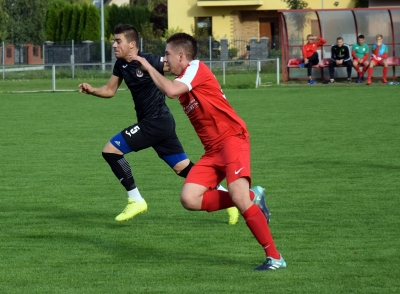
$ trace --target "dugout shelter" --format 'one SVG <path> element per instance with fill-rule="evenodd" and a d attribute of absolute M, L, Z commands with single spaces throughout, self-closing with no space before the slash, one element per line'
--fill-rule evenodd
<path fill-rule="evenodd" d="M 388 46 L 389 54 L 388 60 L 389 64 L 388 77 L 396 77 L 400 76 L 400 8 L 354 8 L 350 9 L 334 9 L 278 10 L 279 16 L 281 32 L 282 47 L 282 69 L 284 82 L 291 79 L 306 79 L 306 73 L 304 69 L 299 68 L 298 63 L 302 58 L 302 53 L 301 48 L 306 43 L 307 35 L 310 34 L 326 39 L 327 43 L 323 46 L 319 47 L 318 51 L 320 63 L 313 68 L 313 78 L 322 79 L 329 77 L 328 68 L 324 63 L 331 54 L 331 46 L 336 43 L 336 37 L 342 37 L 345 43 L 351 45 L 357 42 L 357 36 L 361 34 L 365 36 L 365 42 L 370 48 L 369 54 L 371 55 L 371 47 L 375 42 L 376 34 L 383 34 L 383 42 Z M 373 77 L 382 77 L 382 66 L 374 67 Z M 337 77 L 346 77 L 345 68 L 337 68 L 336 73 Z M 356 73 L 353 69 L 352 77 L 356 77 Z"/>

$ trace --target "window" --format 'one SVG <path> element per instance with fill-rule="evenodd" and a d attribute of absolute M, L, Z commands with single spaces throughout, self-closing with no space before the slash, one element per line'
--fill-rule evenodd
<path fill-rule="evenodd" d="M 196 35 L 199 36 L 204 36 L 204 35 L 208 36 L 212 36 L 212 18 L 210 17 L 198 17 L 194 19 L 196 20 L 195 21 Z"/>

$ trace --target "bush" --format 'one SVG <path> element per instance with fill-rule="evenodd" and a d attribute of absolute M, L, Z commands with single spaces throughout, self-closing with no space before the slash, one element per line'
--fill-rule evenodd
<path fill-rule="evenodd" d="M 229 49 L 228 50 L 228 58 L 231 59 L 235 59 L 233 58 L 237 57 L 239 50 L 236 48 L 231 48 Z"/>
<path fill-rule="evenodd" d="M 281 58 L 282 56 L 282 51 L 278 49 L 272 49 L 269 52 L 269 54 L 268 58 Z"/>

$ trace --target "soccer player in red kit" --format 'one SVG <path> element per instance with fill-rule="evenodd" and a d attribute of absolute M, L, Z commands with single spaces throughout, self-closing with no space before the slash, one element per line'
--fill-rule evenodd
<path fill-rule="evenodd" d="M 388 46 L 384 44 L 383 43 L 383 37 L 380 33 L 376 37 L 376 43 L 372 45 L 371 50 L 372 48 L 372 54 L 370 64 L 369 63 L 368 76 L 367 85 L 370 85 L 372 82 L 373 67 L 377 65 L 379 65 L 383 66 L 383 74 L 382 81 L 383 83 L 387 83 L 386 77 L 387 77 L 388 68 L 388 64 L 386 59 L 388 56 Z"/>
<path fill-rule="evenodd" d="M 175 132 L 175 121 L 165 101 L 165 95 L 154 84 L 148 73 L 144 72 L 136 62 L 131 62 L 130 55 L 138 55 L 144 58 L 150 63 L 162 74 L 168 70 L 163 61 L 163 57 L 142 52 L 138 49 L 139 35 L 135 27 L 128 24 L 117 24 L 114 29 L 114 37 L 113 48 L 117 59 L 114 66 L 112 75 L 105 86 L 96 88 L 87 83 L 79 83 L 80 92 L 103 98 L 113 98 L 123 80 L 131 92 L 136 112 L 137 122 L 118 133 L 108 141 L 103 149 L 102 155 L 121 185 L 126 189 L 128 196 L 128 203 L 124 210 L 115 219 L 119 222 L 126 221 L 143 212 L 147 211 L 148 207 L 137 186 L 129 162 L 125 159 L 125 154 L 136 152 L 152 147 L 161 159 L 169 165 L 179 176 L 185 178 L 194 164 L 188 158 Z M 239 217 L 239 211 L 234 207 L 228 210 L 230 224 L 236 224 Z M 218 184 L 217 189 L 226 190 Z"/>
<path fill-rule="evenodd" d="M 197 53 L 197 40 L 186 33 L 178 33 L 169 37 L 167 41 L 165 60 L 170 68 L 170 72 L 177 77 L 173 80 L 169 80 L 152 67 L 147 60 L 139 56 L 132 56 L 132 60 L 137 60 L 150 75 L 157 87 L 169 97 L 178 99 L 204 146 L 205 153 L 192 168 L 187 177 L 181 192 L 181 203 L 187 210 L 205 210 L 209 212 L 236 206 L 245 220 L 247 225 L 265 252 L 267 258 L 263 264 L 255 268 L 255 270 L 272 270 L 286 267 L 286 263 L 276 248 L 268 224 L 269 213 L 266 207 L 264 189 L 259 186 L 249 189 L 251 183 L 250 162 L 250 148 L 249 135 L 245 124 L 228 102 L 215 76 L 203 62 L 194 59 Z M 211 189 L 225 178 L 227 179 L 228 192 Z"/>

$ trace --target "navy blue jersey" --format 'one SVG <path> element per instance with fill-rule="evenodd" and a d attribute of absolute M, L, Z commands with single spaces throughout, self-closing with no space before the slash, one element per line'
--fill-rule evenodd
<path fill-rule="evenodd" d="M 165 96 L 156 86 L 147 72 L 143 71 L 138 63 L 134 61 L 129 63 L 122 59 L 117 59 L 114 66 L 113 75 L 122 78 L 131 92 L 135 106 L 136 113 L 138 121 L 139 121 L 145 118 L 161 118 L 171 116 L 170 111 L 165 102 Z M 138 55 L 144 58 L 158 71 L 163 74 L 163 70 L 164 64 L 161 56 L 139 52 Z"/>

